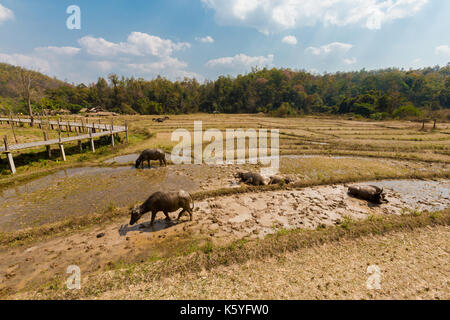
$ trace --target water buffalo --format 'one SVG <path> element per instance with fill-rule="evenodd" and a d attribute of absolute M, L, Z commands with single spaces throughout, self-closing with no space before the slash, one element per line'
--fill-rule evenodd
<path fill-rule="evenodd" d="M 270 179 L 269 184 L 288 184 L 292 182 L 290 178 L 286 178 L 279 176 L 271 176 Z"/>
<path fill-rule="evenodd" d="M 159 160 L 160 164 L 161 167 L 164 162 L 165 167 L 167 165 L 165 157 L 165 152 L 159 149 L 147 149 L 143 151 L 142 152 L 136 161 L 135 167 L 137 168 L 141 167 L 142 169 L 144 165 L 144 161 L 148 161 L 148 165 L 150 168 L 150 161 L 153 160 Z"/>
<path fill-rule="evenodd" d="M 383 192 L 383 189 L 376 186 L 370 185 L 357 185 L 353 186 L 348 187 L 348 193 L 353 196 L 375 203 L 380 203 L 385 200 Z"/>
<path fill-rule="evenodd" d="M 234 176 L 239 179 L 240 179 L 239 183 L 243 183 L 257 186 L 261 185 L 265 185 L 264 180 L 264 179 L 259 173 L 247 172 L 239 172 Z"/>
<path fill-rule="evenodd" d="M 173 212 L 181 208 L 184 209 L 179 214 L 177 220 L 186 212 L 188 212 L 190 216 L 190 220 L 192 221 L 192 217 L 194 205 L 193 199 L 189 193 L 183 190 L 176 192 L 161 192 L 159 191 L 154 193 L 140 206 L 136 205 L 131 211 L 130 225 L 134 225 L 145 213 L 150 212 L 152 213 L 151 220 L 151 225 L 153 225 L 156 214 L 160 211 L 162 211 L 166 217 L 166 220 L 170 221 L 171 220 L 168 213 Z"/>
<path fill-rule="evenodd" d="M 165 122 L 163 121 L 170 119 L 168 118 L 170 117 L 166 116 L 162 118 L 153 118 L 152 121 L 161 122 Z"/>

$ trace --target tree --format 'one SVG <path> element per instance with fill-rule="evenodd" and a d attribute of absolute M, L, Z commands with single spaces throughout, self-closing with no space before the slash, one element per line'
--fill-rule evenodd
<path fill-rule="evenodd" d="M 29 117 L 30 115 L 31 122 L 31 126 L 35 125 L 34 124 L 34 120 L 31 102 L 31 98 L 33 87 L 33 75 L 31 71 L 22 68 L 19 73 L 20 79 L 20 86 L 21 90 L 20 90 L 22 98 L 25 102 L 27 106 Z"/>

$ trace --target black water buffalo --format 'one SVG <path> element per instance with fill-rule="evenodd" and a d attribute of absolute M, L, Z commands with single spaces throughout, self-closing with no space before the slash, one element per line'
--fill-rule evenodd
<path fill-rule="evenodd" d="M 234 176 L 239 179 L 240 179 L 239 183 L 243 183 L 257 186 L 261 185 L 265 185 L 264 180 L 264 179 L 259 173 L 247 172 L 239 172 Z"/>
<path fill-rule="evenodd" d="M 290 178 L 286 178 L 279 176 L 271 176 L 270 179 L 269 184 L 288 184 L 292 182 Z"/>
<path fill-rule="evenodd" d="M 382 201 L 386 201 L 384 197 L 383 190 L 383 189 L 376 186 L 370 185 L 353 185 L 355 186 L 350 186 L 348 189 L 348 194 L 349 194 L 355 197 L 369 201 L 375 203 L 381 203 Z"/>
<path fill-rule="evenodd" d="M 137 168 L 141 167 L 142 169 L 144 165 L 144 161 L 148 161 L 148 165 L 150 168 L 150 161 L 153 160 L 159 160 L 160 164 L 161 167 L 164 162 L 165 167 L 167 165 L 165 157 L 165 153 L 163 150 L 157 149 L 147 149 L 143 151 L 142 152 L 136 161 L 135 167 Z"/>
<path fill-rule="evenodd" d="M 192 221 L 192 217 L 194 205 L 193 199 L 189 193 L 183 190 L 176 192 L 161 192 L 159 191 L 152 194 L 142 205 L 138 206 L 136 205 L 131 211 L 130 225 L 134 225 L 145 213 L 150 212 L 152 213 L 151 220 L 151 225 L 153 225 L 156 215 L 160 211 L 162 211 L 166 217 L 166 220 L 170 221 L 171 220 L 168 213 L 173 212 L 181 208 L 184 209 L 179 214 L 177 220 L 186 212 L 188 212 L 190 216 L 190 220 Z"/>
<path fill-rule="evenodd" d="M 163 121 L 170 119 L 168 118 L 170 117 L 166 116 L 162 118 L 153 118 L 152 121 L 158 122 L 162 122 L 160 123 L 165 122 Z"/>

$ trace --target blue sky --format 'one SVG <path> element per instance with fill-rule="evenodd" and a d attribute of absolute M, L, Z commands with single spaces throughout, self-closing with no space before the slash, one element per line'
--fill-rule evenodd
<path fill-rule="evenodd" d="M 447 64 L 450 60 L 450 1 L 444 0 L 194 0 L 90 0 L 0 0 L 0 61 L 31 68 L 70 82 L 93 82 L 100 76 L 106 76 L 110 73 L 152 79 L 159 74 L 173 80 L 189 77 L 214 80 L 220 75 L 247 73 L 253 66 L 303 69 L 317 73 L 395 67 L 408 69 Z M 67 9 L 71 5 L 78 5 L 81 11 L 81 30 L 70 30 L 66 27 Z"/>

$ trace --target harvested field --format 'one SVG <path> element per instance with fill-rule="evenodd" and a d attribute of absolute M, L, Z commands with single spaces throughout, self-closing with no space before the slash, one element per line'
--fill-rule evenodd
<path fill-rule="evenodd" d="M 448 233 L 446 221 L 436 226 L 431 218 L 413 230 L 402 230 L 402 219 L 421 219 L 422 212 L 439 215 L 450 207 L 450 134 L 450 124 L 440 123 L 437 130 L 420 131 L 420 124 L 403 121 L 353 121 L 312 117 L 284 119 L 250 115 L 199 115 L 177 115 L 163 123 L 156 123 L 146 116 L 119 117 L 130 123 L 130 144 L 117 144 L 113 149 L 106 144 L 99 147 L 96 153 L 69 151 L 66 163 L 51 159 L 41 160 L 41 151 L 18 155 L 18 174 L 14 177 L 7 176 L 5 167 L 0 181 L 0 295 L 6 298 L 49 298 L 53 297 L 76 298 L 263 298 L 271 299 L 326 298 L 362 299 L 379 298 L 448 298 L 447 270 L 443 262 L 448 251 L 443 242 Z M 194 120 L 203 120 L 203 130 L 216 128 L 223 132 L 227 128 L 280 128 L 280 174 L 294 181 L 289 185 L 250 187 L 238 184 L 234 175 L 239 171 L 259 171 L 265 166 L 260 162 L 241 164 L 174 164 L 168 154 L 169 165 L 163 168 L 153 161 L 151 168 L 136 169 L 133 162 L 144 148 L 160 148 L 169 153 L 176 144 L 170 140 L 172 131 L 178 128 L 194 129 Z M 325 232 L 350 232 L 352 223 L 382 224 L 395 218 L 397 229 L 357 240 L 345 237 L 306 249 L 285 251 L 274 257 L 250 248 L 248 259 L 238 258 L 233 265 L 217 263 L 203 271 L 190 273 L 187 277 L 176 271 L 160 279 L 150 288 L 140 276 L 135 279 L 128 273 L 130 269 L 142 271 L 172 259 L 190 262 L 193 256 L 221 252 L 222 248 L 244 248 L 247 242 L 256 248 L 270 240 L 271 248 L 290 248 L 277 236 L 299 232 Z M 195 199 L 194 220 L 166 222 L 160 212 L 153 227 L 148 225 L 150 215 L 144 215 L 137 226 L 129 226 L 129 207 L 144 201 L 154 191 L 174 191 L 179 189 L 189 191 Z M 355 183 L 369 183 L 383 188 L 388 202 L 377 205 L 348 196 L 346 187 Z M 388 279 L 397 279 L 378 292 L 368 291 L 359 285 L 365 278 L 367 263 L 379 264 Z M 84 275 L 93 279 L 92 285 L 76 295 L 64 288 L 67 265 L 78 264 Z M 27 141 L 33 141 L 34 129 L 17 127 L 17 133 Z M 390 251 L 373 251 L 375 247 L 390 248 L 391 244 L 400 253 L 397 260 L 383 259 L 394 254 Z M 276 274 L 284 275 L 273 283 L 275 288 L 289 288 L 278 296 L 269 287 Z M 107 274 L 120 275 L 124 286 L 117 286 L 115 278 L 104 280 Z M 343 273 L 345 268 L 332 261 L 342 261 L 351 266 L 348 276 Z M 301 265 L 310 271 L 289 272 L 294 265 Z M 428 272 L 422 263 L 431 258 L 434 264 Z M 423 273 L 429 284 L 411 276 Z M 97 291 L 98 281 L 106 281 L 106 287 Z M 401 289 L 406 280 L 412 283 L 411 288 Z M 247 291 L 249 279 L 257 284 Z M 418 253 L 438 245 L 441 249 Z M 404 238 L 410 249 L 398 240 Z M 322 251 L 323 264 L 317 263 Z M 196 290 L 202 285 L 210 291 Z M 335 282 L 330 280 L 331 274 L 336 274 Z"/>

